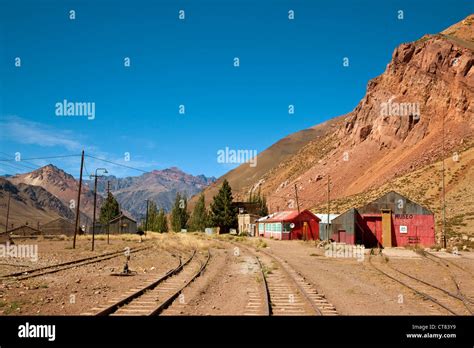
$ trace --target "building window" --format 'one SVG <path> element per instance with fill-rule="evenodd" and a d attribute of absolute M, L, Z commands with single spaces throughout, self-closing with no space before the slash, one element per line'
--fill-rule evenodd
<path fill-rule="evenodd" d="M 257 225 L 259 226 L 258 229 L 259 227 L 259 232 L 264 232 L 264 224 L 261 223 Z"/>

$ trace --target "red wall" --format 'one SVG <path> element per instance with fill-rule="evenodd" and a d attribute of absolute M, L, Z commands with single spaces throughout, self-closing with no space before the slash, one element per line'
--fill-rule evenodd
<path fill-rule="evenodd" d="M 434 215 L 418 215 L 404 214 L 396 215 L 392 214 L 392 246 L 403 246 L 417 244 L 425 246 L 431 246 L 435 244 L 434 219 Z M 406 233 L 400 233 L 400 226 L 406 226 L 409 231 Z"/>
<path fill-rule="evenodd" d="M 308 227 L 307 238 L 310 240 L 315 240 L 319 239 L 319 222 L 309 213 L 304 210 L 301 214 L 291 221 L 295 224 L 295 228 L 293 228 L 290 234 L 290 239 L 303 239 L 303 223 L 307 221 Z"/>
<path fill-rule="evenodd" d="M 395 214 L 392 214 L 392 247 L 419 244 L 425 246 L 431 246 L 435 244 L 434 219 L 433 215 L 396 214 Z M 382 245 L 382 216 L 373 214 L 369 215 L 361 215 L 367 227 Z M 406 226 L 407 230 L 407 233 L 400 233 L 400 226 Z"/>
<path fill-rule="evenodd" d="M 274 238 L 286 240 L 303 239 L 303 225 L 305 221 L 308 224 L 307 237 L 310 240 L 315 240 L 319 239 L 319 221 L 310 213 L 304 211 L 292 220 L 284 222 L 290 223 L 294 223 L 295 226 L 290 233 L 281 233 L 281 239 L 280 235 L 274 233 Z M 270 232 L 265 232 L 263 237 L 270 238 Z M 271 221 L 266 221 L 260 223 L 271 223 Z"/>

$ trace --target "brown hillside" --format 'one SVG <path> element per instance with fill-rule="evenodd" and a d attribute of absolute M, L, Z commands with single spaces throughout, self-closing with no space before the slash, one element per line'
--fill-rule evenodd
<path fill-rule="evenodd" d="M 38 223 L 41 225 L 59 217 L 63 217 L 69 219 L 73 219 L 76 215 L 64 203 L 55 196 L 41 187 L 32 185 L 22 184 L 15 185 L 4 178 L 0 178 L 0 232 L 4 232 L 5 228 L 8 202 L 8 196 L 11 195 L 9 219 L 8 223 L 10 229 L 12 226 L 17 227 L 26 223 L 30 226 L 36 228 Z"/>
<path fill-rule="evenodd" d="M 78 181 L 71 175 L 51 164 L 28 173 L 15 175 L 7 179 L 14 184 L 24 184 L 42 187 L 44 189 L 51 193 L 62 201 L 65 205 L 69 207 L 72 200 L 77 201 Z M 93 192 L 87 185 L 83 185 L 82 190 L 80 210 L 89 217 L 92 218 L 93 212 Z M 97 195 L 97 205 L 101 206 L 103 199 L 100 195 Z"/>
<path fill-rule="evenodd" d="M 383 185 L 437 162 L 442 157 L 443 122 L 445 131 L 445 156 L 449 157 L 456 152 L 468 149 L 472 145 L 474 130 L 474 54 L 468 43 L 474 40 L 471 17 L 449 28 L 449 34 L 427 35 L 415 42 L 400 45 L 394 52 L 385 72 L 368 83 L 366 95 L 352 112 L 325 124 L 313 127 L 313 132 L 318 133 L 287 155 L 274 150 L 267 160 L 273 165 L 260 168 L 260 159 L 253 173 L 249 172 L 248 164 L 243 165 L 218 180 L 217 185 L 226 177 L 238 197 L 245 197 L 248 191 L 258 185 L 267 196 L 271 211 L 287 208 L 294 200 L 294 184 L 297 184 L 300 203 L 303 208 L 311 208 L 326 201 L 327 175 L 331 177 L 332 198 L 340 199 L 378 189 Z M 427 192 L 425 197 L 419 197 L 422 202 L 431 197 Z M 406 181 L 406 185 L 421 185 L 421 181 L 415 184 Z M 465 208 L 474 212 L 474 204 Z"/>

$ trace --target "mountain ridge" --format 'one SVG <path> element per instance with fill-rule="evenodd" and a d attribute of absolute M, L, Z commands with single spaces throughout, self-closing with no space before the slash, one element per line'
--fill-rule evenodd
<path fill-rule="evenodd" d="M 258 155 L 257 169 L 250 168 L 248 164 L 243 164 L 221 177 L 204 191 L 208 203 L 224 179 L 228 179 L 237 200 L 245 200 L 252 190 L 260 189 L 266 196 L 272 212 L 295 207 L 295 184 L 298 191 L 300 208 L 315 208 L 327 200 L 327 178 L 330 177 L 331 199 L 340 199 L 375 189 L 392 180 L 436 162 L 443 157 L 448 157 L 471 146 L 474 132 L 474 53 L 467 43 L 474 42 L 474 18 L 472 14 L 464 20 L 448 28 L 449 34 L 426 35 L 416 41 L 399 45 L 393 52 L 391 60 L 382 74 L 368 81 L 366 94 L 351 112 L 310 128 L 285 137 Z M 308 136 L 288 153 L 274 151 L 278 144 L 288 142 L 307 131 Z M 261 162 L 273 161 L 271 166 L 258 168 Z M 444 152 L 442 143 L 444 126 L 445 132 Z"/>

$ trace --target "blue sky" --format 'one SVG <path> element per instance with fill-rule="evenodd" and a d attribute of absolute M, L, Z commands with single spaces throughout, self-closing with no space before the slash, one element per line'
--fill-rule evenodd
<path fill-rule="evenodd" d="M 251 0 L 133 1 L 45 1 L 0 0 L 0 159 L 11 159 L 17 151 L 24 158 L 79 154 L 82 148 L 88 154 L 144 170 L 161 169 L 176 166 L 189 173 L 218 177 L 236 165 L 217 163 L 217 151 L 226 147 L 262 151 L 286 135 L 351 111 L 365 94 L 367 82 L 383 72 L 396 46 L 419 38 L 426 33 L 436 33 L 474 12 L 473 0 L 313 1 Z M 65 99 L 72 102 L 94 102 L 96 118 L 55 116 L 55 104 Z M 28 167 L 40 166 L 51 162 L 77 176 L 79 171 L 79 156 L 59 159 L 28 160 Z M 112 165 L 105 165 L 111 175 L 141 175 L 138 171 Z M 0 175 L 31 170 L 26 167 L 10 166 L 0 161 Z M 86 164 L 89 172 L 104 164 L 87 158 Z M 178 10 L 185 10 L 185 21 L 178 19 Z M 288 10 L 295 10 L 295 20 L 288 20 Z M 234 56 L 240 58 L 240 68 L 233 67 Z M 404 20 L 397 19 L 397 10 L 404 10 Z M 76 20 L 69 20 L 69 10 L 75 10 Z M 131 67 L 124 67 L 124 57 L 130 57 Z M 289 104 L 295 105 L 295 114 L 288 114 Z M 15 57 L 21 57 L 21 67 L 15 67 Z M 349 67 L 342 66 L 344 56 L 349 58 Z M 185 105 L 185 115 L 179 114 L 179 105 Z M 125 152 L 131 154 L 129 163 L 124 160 Z"/>

